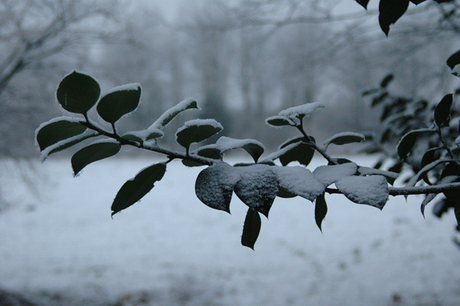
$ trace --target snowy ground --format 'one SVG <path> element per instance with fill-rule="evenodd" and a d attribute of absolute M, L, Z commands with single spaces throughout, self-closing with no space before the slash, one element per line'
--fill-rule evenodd
<path fill-rule="evenodd" d="M 427 218 L 423 219 L 419 211 L 420 198 L 413 197 L 406 203 L 403 198 L 391 199 L 383 211 L 370 207 L 353 204 L 339 196 L 328 196 L 329 212 L 323 224 L 323 234 L 315 226 L 312 203 L 300 198 L 287 200 L 277 199 L 270 213 L 270 220 L 263 219 L 262 230 L 254 251 L 240 245 L 240 236 L 246 210 L 245 206 L 234 196 L 231 207 L 232 215 L 207 208 L 194 196 L 194 180 L 200 168 L 185 168 L 178 162 L 170 164 L 163 180 L 138 204 L 110 218 L 110 204 L 120 186 L 150 162 L 143 157 L 135 160 L 113 159 L 92 164 L 77 178 L 72 177 L 69 159 L 51 158 L 39 167 L 41 175 L 36 184 L 41 193 L 39 198 L 33 197 L 18 179 L 13 167 L 2 167 L 1 187 L 8 191 L 7 198 L 19 204 L 0 214 L 0 287 L 37 297 L 50 296 L 56 304 L 61 299 L 72 297 L 75 304 L 100 305 L 108 301 L 120 301 L 141 304 L 147 300 L 153 305 L 460 305 L 460 249 L 452 243 L 455 223 L 453 213 L 440 220 L 430 214 L 431 205 L 427 209 Z"/>

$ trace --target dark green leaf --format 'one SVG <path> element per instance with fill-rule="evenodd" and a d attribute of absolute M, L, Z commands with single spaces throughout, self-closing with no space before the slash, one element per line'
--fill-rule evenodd
<path fill-rule="evenodd" d="M 380 87 L 385 89 L 392 80 L 393 80 L 394 76 L 393 74 L 389 74 L 381 81 L 380 86 Z"/>
<path fill-rule="evenodd" d="M 266 122 L 267 124 L 275 127 L 286 126 L 291 126 L 295 124 L 290 120 L 284 116 L 273 116 L 268 118 L 267 117 Z"/>
<path fill-rule="evenodd" d="M 372 88 L 374 89 L 367 90 L 361 93 L 363 94 L 360 95 L 365 96 L 370 95 L 380 91 L 380 89 L 378 88 Z"/>
<path fill-rule="evenodd" d="M 177 115 L 186 110 L 193 109 L 199 109 L 199 108 L 196 101 L 192 98 L 187 98 L 179 103 L 175 106 L 171 108 L 166 111 L 154 122 L 150 128 L 162 129 L 174 119 Z"/>
<path fill-rule="evenodd" d="M 450 56 L 447 61 L 447 65 L 452 69 L 450 70 L 454 70 L 455 66 L 458 66 L 456 65 L 460 64 L 460 50 Z M 458 72 L 453 72 L 454 75 L 458 76 Z"/>
<path fill-rule="evenodd" d="M 196 180 L 195 189 L 196 196 L 206 205 L 212 208 L 225 211 L 230 213 L 230 209 L 229 207 L 231 200 L 234 187 L 239 177 L 234 175 L 235 171 L 233 167 L 223 162 L 221 162 L 208 167 L 200 172 Z"/>
<path fill-rule="evenodd" d="M 193 154 L 198 155 L 204 157 L 213 159 L 217 160 L 221 160 L 222 159 L 222 155 L 220 150 L 216 148 L 208 147 L 203 147 L 197 149 L 190 153 Z M 184 165 L 190 167 L 203 166 L 204 164 L 200 162 L 184 159 L 183 158 L 182 162 Z"/>
<path fill-rule="evenodd" d="M 385 98 L 389 96 L 389 94 L 386 90 L 379 95 L 373 98 L 372 102 L 371 103 L 371 107 L 374 107 L 384 101 Z"/>
<path fill-rule="evenodd" d="M 272 167 L 266 165 L 256 164 L 251 166 L 234 168 L 238 169 L 239 179 L 235 185 L 234 192 L 243 203 L 268 217 L 269 211 L 276 197 L 278 190 L 278 183 L 276 174 L 271 169 Z"/>
<path fill-rule="evenodd" d="M 438 194 L 427 194 L 421 205 L 421 212 L 424 217 L 425 217 L 425 213 L 424 215 L 426 205 L 432 201 L 437 195 Z"/>
<path fill-rule="evenodd" d="M 165 173 L 166 169 L 166 163 L 159 163 L 148 167 L 139 172 L 134 178 L 126 182 L 121 188 L 118 192 L 112 204 L 111 208 L 112 212 L 112 216 L 120 211 L 125 209 L 134 204 L 140 200 L 154 187 L 154 183 L 162 179 Z"/>
<path fill-rule="evenodd" d="M 241 241 L 242 245 L 250 248 L 254 250 L 255 241 L 256 242 L 260 232 L 261 224 L 261 220 L 259 214 L 255 209 L 249 208 L 245 219 Z"/>
<path fill-rule="evenodd" d="M 188 149 L 191 143 L 200 142 L 207 139 L 212 136 L 220 132 L 223 128 L 220 123 L 219 123 L 213 119 L 194 119 L 196 120 L 187 121 L 183 127 L 179 128 L 176 134 L 176 139 L 179 144 L 187 149 Z"/>
<path fill-rule="evenodd" d="M 110 157 L 116 154 L 120 151 L 121 146 L 117 143 L 111 142 L 102 142 L 98 143 L 92 144 L 78 151 L 72 156 L 71 161 L 72 166 L 75 176 L 85 167 L 90 163 Z"/>
<path fill-rule="evenodd" d="M 71 147 L 88 139 L 94 137 L 101 136 L 96 133 L 98 132 L 92 132 L 90 133 L 81 134 L 81 135 L 77 137 L 73 137 L 72 140 L 60 142 L 58 146 L 54 146 L 53 149 L 48 152 L 47 153 L 45 157 L 46 157 L 52 154 L 62 151 Z"/>
<path fill-rule="evenodd" d="M 141 88 L 139 84 L 130 84 L 114 88 L 112 91 L 102 97 L 97 106 L 97 111 L 101 118 L 108 122 L 112 124 L 119 120 L 122 116 L 129 113 L 133 111 L 138 107 L 140 100 L 141 92 Z"/>
<path fill-rule="evenodd" d="M 322 194 L 316 198 L 315 205 L 315 220 L 317 225 L 320 230 L 321 232 L 322 230 L 322 222 L 324 219 L 327 213 L 327 204 L 325 200 L 325 195 L 324 193 Z"/>
<path fill-rule="evenodd" d="M 443 98 L 438 104 L 435 109 L 435 113 L 434 115 L 437 126 L 440 127 L 444 126 L 446 122 L 450 116 L 450 110 L 452 106 L 453 100 L 453 96 L 452 94 L 448 94 L 443 97 Z"/>
<path fill-rule="evenodd" d="M 54 120 L 53 122 L 49 123 L 42 124 L 37 130 L 36 135 L 36 139 L 39 146 L 40 151 L 42 151 L 49 146 L 53 145 L 61 141 L 81 134 L 85 132 L 87 128 L 78 122 L 63 119 L 58 121 Z"/>
<path fill-rule="evenodd" d="M 359 143 L 365 140 L 365 136 L 361 134 L 349 132 L 343 132 L 338 134 L 337 134 L 326 140 L 323 144 L 326 150 L 330 144 L 341 145 L 353 143 Z"/>
<path fill-rule="evenodd" d="M 91 76 L 74 71 L 66 76 L 60 83 L 57 89 L 56 96 L 58 101 L 63 108 L 68 111 L 74 113 L 86 114 L 96 103 L 99 98 L 100 92 L 100 87 L 96 80 L 94 80 Z"/>
<path fill-rule="evenodd" d="M 304 138 L 303 136 L 298 136 L 300 137 L 295 137 L 287 141 L 280 146 L 280 150 L 286 151 L 280 155 L 279 158 L 283 166 L 285 166 L 292 162 L 296 161 L 303 165 L 308 166 L 312 159 L 314 155 L 314 149 L 309 145 L 303 142 Z M 315 142 L 314 138 L 310 137 L 310 141 Z"/>
<path fill-rule="evenodd" d="M 361 5 L 361 6 L 367 10 L 367 6 L 369 2 L 369 0 L 356 0 L 357 3 Z"/>
<path fill-rule="evenodd" d="M 428 129 L 417 129 L 419 130 L 414 130 L 407 133 L 402 137 L 400 141 L 397 145 L 397 149 L 398 155 L 401 160 L 404 160 L 410 153 L 415 144 L 418 137 L 423 134 L 436 132 L 434 130 Z"/>
<path fill-rule="evenodd" d="M 381 28 L 384 33 L 388 36 L 390 29 L 390 25 L 394 24 L 400 17 L 404 15 L 409 5 L 409 0 L 380 0 L 379 5 L 379 23 Z"/>

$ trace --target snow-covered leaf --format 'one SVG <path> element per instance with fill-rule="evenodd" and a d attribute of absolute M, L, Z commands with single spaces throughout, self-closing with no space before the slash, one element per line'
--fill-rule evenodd
<path fill-rule="evenodd" d="M 51 120 L 41 124 L 41 125 L 37 128 L 35 138 L 41 152 L 42 151 L 49 146 L 53 145 L 61 141 L 84 133 L 87 129 L 84 125 L 80 124 L 76 118 L 66 117 L 58 117 Z"/>
<path fill-rule="evenodd" d="M 73 71 L 73 72 L 64 77 L 57 88 L 56 97 L 61 106 L 66 110 L 73 113 L 77 113 L 85 115 L 96 103 L 98 101 L 100 94 L 100 87 L 97 81 L 90 76 L 79 72 Z"/>
<path fill-rule="evenodd" d="M 298 166 L 290 167 L 283 167 L 275 166 L 270 169 L 276 174 L 278 182 L 280 188 L 285 190 L 289 192 L 302 197 L 313 202 L 317 197 L 325 191 L 325 186 L 307 169 L 303 167 Z"/>
<path fill-rule="evenodd" d="M 353 143 L 359 143 L 365 140 L 365 136 L 361 134 L 357 133 L 349 132 L 343 132 L 337 134 L 326 140 L 323 144 L 326 150 L 330 144 L 341 145 Z"/>
<path fill-rule="evenodd" d="M 176 117 L 177 115 L 186 110 L 193 109 L 199 109 L 198 105 L 194 98 L 187 98 L 179 103 L 173 107 L 165 111 L 149 128 L 159 129 L 161 130 Z"/>
<path fill-rule="evenodd" d="M 265 122 L 269 125 L 276 127 L 287 126 L 291 126 L 295 125 L 293 121 L 288 118 L 287 118 L 284 116 L 274 116 L 267 118 Z"/>
<path fill-rule="evenodd" d="M 242 245 L 250 248 L 254 250 L 254 246 L 256 241 L 259 235 L 261 226 L 261 219 L 258 212 L 250 207 L 245 218 L 241 240 Z"/>
<path fill-rule="evenodd" d="M 235 185 L 234 192 L 243 203 L 268 217 L 269 211 L 276 197 L 278 189 L 278 182 L 276 174 L 271 170 L 272 166 L 256 164 L 251 166 L 235 167 L 238 172 L 239 179 Z"/>
<path fill-rule="evenodd" d="M 289 108 L 278 113 L 279 116 L 283 116 L 294 122 L 296 125 L 300 123 L 299 119 L 300 120 L 301 120 L 305 117 L 309 117 L 313 111 L 314 111 L 319 108 L 323 108 L 326 106 L 322 103 L 320 102 L 311 102 L 313 103 L 308 103 L 301 105 Z"/>
<path fill-rule="evenodd" d="M 326 187 L 345 177 L 349 177 L 356 174 L 358 168 L 355 163 L 344 163 L 346 164 L 334 165 L 320 166 L 313 171 L 314 176 Z"/>
<path fill-rule="evenodd" d="M 105 141 L 92 144 L 86 147 L 81 149 L 74 154 L 71 159 L 71 162 L 75 177 L 84 167 L 93 162 L 100 160 L 110 157 L 116 154 L 120 151 L 121 147 L 118 143 L 111 141 Z"/>
<path fill-rule="evenodd" d="M 93 131 L 85 131 L 84 133 L 65 139 L 54 144 L 49 146 L 42 151 L 40 153 L 40 160 L 44 161 L 49 155 L 62 151 L 69 148 L 90 138 L 94 137 L 99 136 L 97 132 Z"/>
<path fill-rule="evenodd" d="M 216 147 L 223 153 L 232 150 L 241 148 L 251 155 L 255 162 L 257 162 L 259 158 L 263 153 L 265 149 L 262 143 L 256 140 L 250 139 L 235 139 L 223 136 L 218 139 L 216 143 Z"/>
<path fill-rule="evenodd" d="M 188 149 L 191 143 L 200 142 L 207 139 L 223 130 L 222 125 L 213 119 L 196 119 L 185 122 L 184 126 L 178 129 L 176 133 L 176 139 L 179 144 L 187 149 Z"/>
<path fill-rule="evenodd" d="M 358 173 L 361 175 L 366 175 L 364 176 L 371 175 L 381 175 L 385 177 L 387 179 L 388 183 L 393 184 L 396 179 L 397 179 L 399 175 L 400 174 L 395 172 L 378 169 L 367 167 L 359 166 L 358 169 Z"/>
<path fill-rule="evenodd" d="M 280 146 L 280 152 L 282 149 L 282 154 L 279 155 L 279 159 L 282 165 L 285 166 L 292 162 L 296 161 L 303 165 L 308 166 L 313 158 L 315 151 L 312 147 L 307 144 L 303 142 L 304 136 L 300 136 L 291 139 L 287 141 Z M 310 139 L 313 141 L 314 143 L 314 139 Z"/>
<path fill-rule="evenodd" d="M 200 172 L 195 183 L 195 192 L 197 197 L 206 205 L 212 208 L 225 211 L 230 213 L 230 204 L 234 187 L 239 179 L 239 177 L 233 167 L 223 162 L 220 162 L 208 167 Z"/>
<path fill-rule="evenodd" d="M 352 176 L 341 179 L 334 183 L 338 189 L 350 200 L 355 203 L 369 205 L 377 208 L 382 209 L 388 200 L 389 196 L 388 184 L 384 176 L 375 175 L 373 176 Z"/>
<path fill-rule="evenodd" d="M 152 129 L 148 129 L 139 131 L 134 131 L 126 132 L 126 133 L 122 135 L 122 138 L 129 140 L 131 140 L 137 142 L 142 143 L 146 141 L 154 139 L 161 138 L 164 136 L 164 132 L 162 130 L 156 129 Z"/>
<path fill-rule="evenodd" d="M 162 179 L 166 171 L 166 163 L 159 163 L 148 167 L 139 172 L 133 179 L 127 181 L 121 188 L 118 192 L 112 204 L 111 208 L 112 212 L 112 216 L 120 211 L 125 209 L 134 204 L 140 200 L 154 187 L 154 183 Z"/>
<path fill-rule="evenodd" d="M 221 160 L 223 158 L 219 149 L 207 146 L 205 146 L 197 149 L 191 152 L 190 151 L 190 155 L 196 155 L 217 160 Z M 203 166 L 204 164 L 200 162 L 186 159 L 183 159 L 182 162 L 184 165 L 190 167 Z"/>
<path fill-rule="evenodd" d="M 316 198 L 315 205 L 315 220 L 317 225 L 320 230 L 321 232 L 322 230 L 322 222 L 324 219 L 327 213 L 327 204 L 325 200 L 325 194 L 323 193 Z"/>
<path fill-rule="evenodd" d="M 119 120 L 123 116 L 135 110 L 138 106 L 140 101 L 141 93 L 141 86 L 137 83 L 129 84 L 113 88 L 111 91 L 102 97 L 97 106 L 97 111 L 101 118 L 108 122 L 112 124 Z"/>
<path fill-rule="evenodd" d="M 452 106 L 453 100 L 453 96 L 452 94 L 448 94 L 443 97 L 443 98 L 437 105 L 435 109 L 434 117 L 437 126 L 440 127 L 444 126 L 446 122 L 450 116 L 450 110 Z"/>

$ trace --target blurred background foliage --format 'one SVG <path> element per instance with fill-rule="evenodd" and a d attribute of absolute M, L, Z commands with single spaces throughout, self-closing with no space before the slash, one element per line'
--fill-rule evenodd
<path fill-rule="evenodd" d="M 394 25 L 388 39 L 380 30 L 377 19 L 377 10 L 370 3 L 367 12 L 353 0 L 291 0 L 275 1 L 269 0 L 133 1 L 11 0 L 3 0 L 0 7 L 0 156 L 15 158 L 37 156 L 33 142 L 34 131 L 40 123 L 53 117 L 60 108 L 54 107 L 56 86 L 61 78 L 74 69 L 90 74 L 101 83 L 103 92 L 122 84 L 140 82 L 143 88 L 141 110 L 123 122 L 126 129 L 142 129 L 149 126 L 158 115 L 187 97 L 195 97 L 203 110 L 197 115 L 202 118 L 214 117 L 224 125 L 226 136 L 240 138 L 256 138 L 264 143 L 268 149 L 276 148 L 286 136 L 286 131 L 269 129 L 264 123 L 264 119 L 288 107 L 309 102 L 320 101 L 326 104 L 326 109 L 316 114 L 308 122 L 307 130 L 320 142 L 334 133 L 344 131 L 362 132 L 379 130 L 379 108 L 370 109 L 370 101 L 362 98 L 362 92 L 375 86 L 387 73 L 394 73 L 392 91 L 420 97 L 435 102 L 454 86 L 445 63 L 446 58 L 458 47 L 456 42 L 459 32 L 457 1 L 439 4 L 433 1 L 427 1 L 417 6 L 411 4 L 407 13 Z"/>

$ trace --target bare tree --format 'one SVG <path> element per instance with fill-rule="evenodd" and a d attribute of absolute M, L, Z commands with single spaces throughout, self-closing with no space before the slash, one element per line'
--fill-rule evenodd
<path fill-rule="evenodd" d="M 114 42 L 127 37 L 122 32 L 119 5 L 117 1 L 102 1 L 42 0 L 2 0 L 0 4 L 0 47 L 2 51 L 0 55 L 0 92 L 1 150 L 0 155 L 12 157 L 27 154 L 33 146 L 31 141 L 36 124 L 46 115 L 46 110 L 43 105 L 54 100 L 53 93 L 56 81 L 71 69 L 81 69 L 93 47 L 92 43 L 101 42 Z"/>

